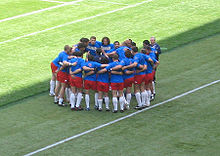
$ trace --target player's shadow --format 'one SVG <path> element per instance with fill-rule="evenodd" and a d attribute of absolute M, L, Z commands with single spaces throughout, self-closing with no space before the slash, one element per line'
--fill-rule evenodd
<path fill-rule="evenodd" d="M 220 33 L 220 18 L 209 23 L 200 26 L 195 28 L 173 36 L 167 38 L 163 40 L 158 41 L 161 47 L 164 47 L 168 48 L 168 51 L 164 51 L 164 53 L 168 52 L 173 49 L 183 45 L 185 45 L 210 36 L 215 35 Z M 13 92 L 7 93 L 4 95 L 0 96 L 0 105 L 1 109 L 8 107 L 17 103 L 16 101 L 18 101 L 27 98 L 31 96 L 34 96 L 44 92 L 48 92 L 49 84 L 49 79 L 43 81 L 21 89 L 15 90 Z M 50 72 L 49 69 L 48 72 Z"/>

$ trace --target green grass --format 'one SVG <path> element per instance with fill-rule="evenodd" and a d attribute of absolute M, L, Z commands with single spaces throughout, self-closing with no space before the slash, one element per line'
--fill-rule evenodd
<path fill-rule="evenodd" d="M 50 77 L 50 63 L 63 48 L 65 44 L 72 44 L 78 42 L 79 38 L 84 37 L 89 37 L 95 34 L 99 40 L 104 36 L 109 36 L 113 41 L 116 40 L 122 41 L 127 38 L 131 38 L 141 46 L 141 42 L 153 35 L 157 37 L 158 41 L 162 46 L 171 49 L 178 46 L 192 41 L 196 39 L 203 38 L 219 32 L 219 3 L 215 0 L 207 2 L 203 0 L 199 1 L 181 1 L 177 0 L 169 1 L 162 1 L 156 0 L 143 5 L 96 18 L 49 31 L 36 35 L 3 44 L 1 44 L 0 51 L 0 55 L 1 65 L 0 69 L 1 73 L 0 78 L 1 82 L 0 87 L 0 105 L 4 105 L 13 101 L 42 92 L 47 90 L 48 86 L 48 81 Z M 81 2 L 79 6 L 67 6 L 18 19 L 6 22 L 0 23 L 0 41 L 3 41 L 34 32 L 79 19 L 123 7 L 122 6 L 106 3 L 107 4 L 90 2 Z M 122 3 L 134 4 L 141 1 L 124 1 Z"/>
<path fill-rule="evenodd" d="M 41 153 L 39 155 L 124 155 L 205 155 L 209 154 L 216 155 L 219 153 L 219 137 L 219 124 L 218 120 L 220 112 L 218 102 L 220 99 L 218 95 L 220 84 L 214 85 L 161 106 L 120 122 L 84 136 Z M 73 112 L 68 108 L 62 108 L 53 104 L 53 99 L 49 97 L 47 93 L 43 93 L 9 105 L 0 108 L 0 123 L 1 127 L 0 136 L 0 151 L 1 155 L 22 155 L 71 136 L 113 120 L 135 111 L 133 110 L 117 114 L 102 112 L 92 111 Z M 176 49 L 161 56 L 161 65 L 158 71 L 157 90 L 157 99 L 152 103 L 157 103 L 215 80 L 219 79 L 220 73 L 217 72 L 220 59 L 218 55 L 220 35 L 216 35 Z M 137 105 L 133 97 L 132 106 Z"/>

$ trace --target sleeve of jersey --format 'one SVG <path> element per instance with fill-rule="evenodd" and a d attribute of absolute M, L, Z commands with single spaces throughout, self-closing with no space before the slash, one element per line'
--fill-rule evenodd
<path fill-rule="evenodd" d="M 139 63 L 139 60 L 137 56 L 135 56 L 134 59 L 134 63 Z"/>
<path fill-rule="evenodd" d="M 120 61 L 119 65 L 125 66 L 125 61 L 123 60 L 121 61 Z"/>
<path fill-rule="evenodd" d="M 152 58 L 153 62 L 156 63 L 158 61 L 154 58 Z"/>
<path fill-rule="evenodd" d="M 94 62 L 95 68 L 100 68 L 101 66 L 101 64 L 97 62 Z"/>
<path fill-rule="evenodd" d="M 102 42 L 98 41 L 95 42 L 101 47 L 102 46 Z"/>
<path fill-rule="evenodd" d="M 108 70 L 112 68 L 112 64 L 110 64 L 105 68 Z"/>

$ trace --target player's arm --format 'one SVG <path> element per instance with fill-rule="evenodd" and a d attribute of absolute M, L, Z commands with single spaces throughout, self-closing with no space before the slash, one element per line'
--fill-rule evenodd
<path fill-rule="evenodd" d="M 119 71 L 121 72 L 112 70 L 111 73 L 112 74 L 123 75 L 123 72 Z"/>
<path fill-rule="evenodd" d="M 125 70 L 124 73 L 128 75 L 132 74 L 136 71 Z"/>
<path fill-rule="evenodd" d="M 107 56 L 111 57 L 116 54 L 117 54 L 116 51 L 114 51 L 110 53 L 106 53 Z"/>
<path fill-rule="evenodd" d="M 107 72 L 107 69 L 105 68 L 103 69 L 101 69 L 101 70 L 96 73 L 99 74 Z"/>
<path fill-rule="evenodd" d="M 102 52 L 105 57 L 109 58 L 109 57 L 106 52 L 102 49 Z"/>
<path fill-rule="evenodd" d="M 158 66 L 159 64 L 159 61 L 156 61 L 153 67 L 154 71 Z"/>
<path fill-rule="evenodd" d="M 90 68 L 86 66 L 83 66 L 83 70 L 86 71 L 94 71 L 95 69 L 94 68 Z"/>
<path fill-rule="evenodd" d="M 95 74 L 95 71 L 91 71 L 87 73 L 85 73 L 85 76 L 89 76 L 90 75 Z"/>
<path fill-rule="evenodd" d="M 114 67 L 113 66 L 112 70 L 117 70 L 122 69 L 123 66 L 122 65 L 118 65 Z"/>
<path fill-rule="evenodd" d="M 144 71 L 147 70 L 147 65 L 144 65 L 144 68 L 140 69 L 141 70 L 136 70 L 136 73 L 139 73 Z"/>
<path fill-rule="evenodd" d="M 139 64 L 136 62 L 133 63 L 127 66 L 122 67 L 122 70 L 133 68 L 137 66 Z"/>
<path fill-rule="evenodd" d="M 103 68 L 107 67 L 109 64 L 103 64 L 99 67 Z"/>

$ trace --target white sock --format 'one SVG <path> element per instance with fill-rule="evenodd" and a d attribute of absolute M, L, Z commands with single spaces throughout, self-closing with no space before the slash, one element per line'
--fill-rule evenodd
<path fill-rule="evenodd" d="M 54 102 L 58 102 L 58 100 L 59 100 L 57 96 L 54 96 Z"/>
<path fill-rule="evenodd" d="M 103 99 L 98 99 L 99 110 L 100 109 L 102 109 L 102 103 Z"/>
<path fill-rule="evenodd" d="M 66 88 L 65 90 L 66 100 L 69 101 L 70 101 L 69 90 L 69 88 Z"/>
<path fill-rule="evenodd" d="M 81 103 L 82 97 L 82 93 L 78 93 L 77 96 L 76 107 L 79 107 Z"/>
<path fill-rule="evenodd" d="M 56 81 L 56 87 L 58 85 L 59 81 Z"/>
<path fill-rule="evenodd" d="M 85 100 L 87 109 L 88 108 L 90 107 L 90 99 L 89 94 L 85 94 Z"/>
<path fill-rule="evenodd" d="M 74 93 L 71 93 L 70 100 L 71 108 L 74 108 L 75 106 L 76 97 Z"/>
<path fill-rule="evenodd" d="M 53 94 L 54 94 L 55 86 L 55 81 L 51 80 L 50 83 L 50 93 Z"/>
<path fill-rule="evenodd" d="M 147 90 L 147 105 L 150 106 L 151 91 L 149 90 Z"/>
<path fill-rule="evenodd" d="M 99 107 L 98 106 L 98 93 L 95 93 L 95 106 Z"/>
<path fill-rule="evenodd" d="M 136 99 L 139 107 L 143 106 L 142 105 L 141 101 L 141 97 L 140 92 L 136 92 L 138 93 L 135 93 Z"/>
<path fill-rule="evenodd" d="M 154 81 L 152 81 L 153 93 L 153 94 L 157 93 L 155 91 L 155 85 Z"/>
<path fill-rule="evenodd" d="M 145 105 L 146 100 L 147 96 L 147 94 L 146 89 L 145 91 L 141 93 L 142 105 Z"/>
<path fill-rule="evenodd" d="M 106 108 L 109 109 L 109 97 L 104 97 Z"/>
<path fill-rule="evenodd" d="M 127 93 L 129 94 L 126 94 L 126 98 L 128 103 L 128 105 L 130 105 L 131 97 L 132 99 L 131 93 Z"/>
<path fill-rule="evenodd" d="M 123 92 L 124 104 L 128 104 L 128 103 L 124 95 L 124 94 Z"/>
<path fill-rule="evenodd" d="M 120 110 L 124 110 L 124 103 L 125 105 L 124 97 L 120 97 L 119 100 L 120 106 Z"/>
<path fill-rule="evenodd" d="M 63 102 L 63 98 L 59 98 L 59 104 L 62 104 Z"/>
<path fill-rule="evenodd" d="M 113 97 L 112 102 L 113 100 L 113 106 L 114 110 L 118 111 L 116 110 L 118 110 L 117 106 L 118 108 L 118 102 L 117 97 Z"/>

